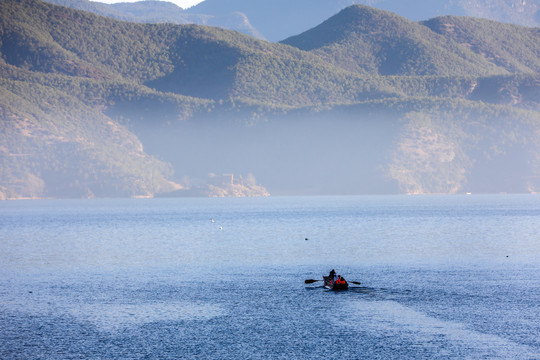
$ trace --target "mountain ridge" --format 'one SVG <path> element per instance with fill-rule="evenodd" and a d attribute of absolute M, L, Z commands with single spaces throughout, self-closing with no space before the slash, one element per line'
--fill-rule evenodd
<path fill-rule="evenodd" d="M 47 0 L 52 3 L 92 12 L 126 21 L 151 22 L 167 22 L 179 24 L 195 23 L 201 25 L 216 26 L 238 31 L 257 38 L 276 42 L 300 33 L 319 24 L 348 6 L 356 4 L 368 5 L 399 14 L 413 21 L 420 21 L 444 15 L 467 16 L 483 18 L 526 26 L 540 26 L 540 4 L 536 2 L 515 0 L 416 0 L 405 4 L 400 0 L 315 0 L 304 0 L 293 2 L 283 0 L 273 1 L 271 6 L 258 6 L 251 0 L 232 0 L 227 2 L 206 0 L 191 8 L 184 10 L 171 3 L 169 5 L 155 4 L 151 1 L 140 1 L 136 3 L 114 4 L 107 4 L 82 0 Z M 156 6 L 167 10 L 156 12 Z M 299 13 L 303 13 L 301 19 L 294 16 Z M 139 11 L 144 8 L 146 13 Z M 280 23 L 279 27 L 274 25 Z"/>
<path fill-rule="evenodd" d="M 245 13 L 253 25 L 270 41 L 279 41 L 299 33 L 315 26 L 347 7 L 354 4 L 366 5 L 399 14 L 413 21 L 419 21 L 443 15 L 471 16 L 489 18 L 493 20 L 517 23 L 528 26 L 540 26 L 540 4 L 536 2 L 525 2 L 518 0 L 428 0 L 417 0 L 404 2 L 400 0 L 304 0 L 292 2 L 284 0 L 273 1 L 271 7 L 258 7 L 252 0 L 232 0 L 225 2 L 217 0 L 206 0 L 187 10 L 191 13 L 204 13 L 216 15 L 234 11 Z M 302 13 L 302 19 L 293 19 L 294 14 Z M 273 26 L 278 22 L 280 27 Z"/>
<path fill-rule="evenodd" d="M 509 72 L 486 61 L 466 48 L 424 26 L 388 12 L 360 5 L 354 5 L 343 10 L 320 25 L 301 34 L 282 42 L 302 49 L 316 52 L 334 64 L 351 71 L 373 73 L 383 75 L 438 75 L 443 76 L 463 74 L 478 75 L 501 75 Z M 343 59 L 336 59 L 337 53 Z M 357 48 L 364 50 L 358 54 Z M 361 61 L 366 61 L 365 66 Z M 483 69 L 479 74 L 478 69 Z"/>

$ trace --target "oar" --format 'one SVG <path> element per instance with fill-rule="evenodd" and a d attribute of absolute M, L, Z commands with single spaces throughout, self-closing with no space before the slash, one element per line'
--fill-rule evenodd
<path fill-rule="evenodd" d="M 360 282 L 352 281 L 348 281 L 347 279 L 347 282 L 358 285 L 362 285 L 361 284 Z"/>
<path fill-rule="evenodd" d="M 306 281 L 305 279 L 305 283 L 307 284 L 310 284 L 315 282 L 322 281 L 322 280 L 307 279 Z"/>

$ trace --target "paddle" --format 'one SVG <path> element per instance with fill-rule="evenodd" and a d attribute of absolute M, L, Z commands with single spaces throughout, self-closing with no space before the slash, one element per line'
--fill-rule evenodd
<path fill-rule="evenodd" d="M 316 282 L 321 281 L 323 280 L 308 279 L 306 280 L 305 281 L 306 284 L 310 284 Z M 360 282 L 352 281 L 347 281 L 347 282 L 358 285 L 362 285 L 361 284 Z"/>

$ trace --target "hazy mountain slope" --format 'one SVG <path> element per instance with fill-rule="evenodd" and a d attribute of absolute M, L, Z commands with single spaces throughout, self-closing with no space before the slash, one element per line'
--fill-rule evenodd
<path fill-rule="evenodd" d="M 261 39 L 266 39 L 262 33 L 252 25 L 248 17 L 243 12 L 233 12 L 218 16 L 213 16 L 192 14 L 190 18 L 190 22 L 201 25 L 207 25 L 237 31 L 250 36 Z"/>
<path fill-rule="evenodd" d="M 298 0 L 294 1 L 274 0 L 268 4 L 264 4 L 258 1 L 232 0 L 225 1 L 213 0 L 206 0 L 186 11 L 193 14 L 207 14 L 217 16 L 221 16 L 235 12 L 240 12 L 246 15 L 250 22 L 264 37 L 270 41 L 278 41 L 299 33 L 318 24 L 345 7 L 358 2 L 353 0 Z"/>
<path fill-rule="evenodd" d="M 540 72 L 540 28 L 529 28 L 516 25 L 504 24 L 493 21 L 475 18 L 465 17 L 446 16 L 436 18 L 423 22 L 424 25 L 450 39 L 469 48 L 489 61 L 512 72 Z"/>
<path fill-rule="evenodd" d="M 282 43 L 291 45 L 303 50 L 311 51 L 328 61 L 344 69 L 357 72 L 385 75 L 437 75 L 444 76 L 464 74 L 477 75 L 505 74 L 505 70 L 494 65 L 465 47 L 434 32 L 424 26 L 388 12 L 360 5 L 346 8 L 320 25 L 299 35 L 286 39 Z"/>
<path fill-rule="evenodd" d="M 217 16 L 208 14 L 193 14 L 185 11 L 173 3 L 164 1 L 144 1 L 109 4 L 87 0 L 46 0 L 46 2 L 71 8 L 91 12 L 101 16 L 105 16 L 124 21 L 148 23 L 196 24 L 220 27 L 241 32 L 259 38 L 265 38 L 258 30 L 253 27 L 245 14 L 241 12 L 231 12 Z"/>
<path fill-rule="evenodd" d="M 157 192 L 170 191 L 179 187 L 166 179 L 172 175 L 172 169 L 167 165 L 145 154 L 142 145 L 135 135 L 122 126 L 70 95 L 48 87 L 14 81 L 3 80 L 0 89 L 1 128 L 0 151 L 0 198 L 40 197 L 107 197 L 130 196 L 150 196 Z"/>
<path fill-rule="evenodd" d="M 137 21 L 152 23 L 161 23 L 166 22 L 181 23 L 185 23 L 189 22 L 189 15 L 181 8 L 173 3 L 165 1 L 141 1 L 133 3 L 122 2 L 109 5 L 116 11 L 123 14 L 127 14 Z"/>
<path fill-rule="evenodd" d="M 108 4 L 101 2 L 86 0 L 51 0 L 46 2 L 71 8 L 81 10 L 93 13 L 101 16 L 105 16 L 127 21 L 134 21 L 132 15 L 122 12 L 121 9 L 117 10 L 110 4 Z"/>
<path fill-rule="evenodd" d="M 434 17 L 445 15 L 467 16 L 484 18 L 502 22 L 518 24 L 526 26 L 538 26 L 540 23 L 539 10 L 540 12 L 540 3 L 535 0 L 531 1 L 513 0 L 411 0 L 407 1 L 397 0 L 368 0 L 363 3 L 379 8 L 394 12 L 403 16 L 411 20 L 425 20 Z"/>
<path fill-rule="evenodd" d="M 261 114 L 261 120 L 247 126 L 237 121 L 211 117 L 177 123 L 162 131 L 140 133 L 141 139 L 152 153 L 157 153 L 194 179 L 204 177 L 210 170 L 217 173 L 236 172 L 251 172 L 275 195 L 365 194 L 380 193 L 428 193 L 501 192 L 527 192 L 540 190 L 540 167 L 539 148 L 540 113 L 520 110 L 504 106 L 485 105 L 470 101 L 428 98 L 406 98 L 371 101 L 322 109 L 306 108 L 287 111 L 268 111 Z M 188 151 L 199 156 L 181 156 Z"/>
<path fill-rule="evenodd" d="M 457 77 L 409 76 L 386 77 L 389 84 L 399 92 L 410 96 L 423 97 L 438 97 L 479 101 L 487 103 L 512 106 L 539 111 L 540 107 L 540 73 L 532 74 L 518 74 L 498 76 L 480 77 L 461 76 Z"/>
<path fill-rule="evenodd" d="M 531 27 L 540 26 L 540 2 L 537 0 L 528 1 L 516 0 L 478 0 L 474 1 L 468 0 L 456 0 L 458 6 L 465 11 L 465 15 L 469 16 L 489 19 L 501 22 L 518 24 Z"/>

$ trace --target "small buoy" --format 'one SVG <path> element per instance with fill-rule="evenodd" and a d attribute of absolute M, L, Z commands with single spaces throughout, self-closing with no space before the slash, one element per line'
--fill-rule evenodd
<path fill-rule="evenodd" d="M 212 218 L 211 221 L 213 223 L 216 221 Z"/>
<path fill-rule="evenodd" d="M 306 238 L 305 237 L 305 241 L 308 241 L 310 239 Z"/>
<path fill-rule="evenodd" d="M 218 228 L 221 230 L 223 230 L 223 227 L 221 226 Z"/>

